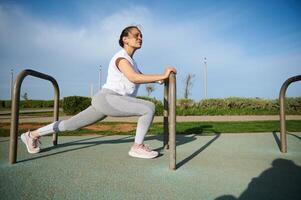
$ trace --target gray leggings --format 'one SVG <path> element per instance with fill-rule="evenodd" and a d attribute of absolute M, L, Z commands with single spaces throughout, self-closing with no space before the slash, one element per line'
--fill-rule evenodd
<path fill-rule="evenodd" d="M 83 111 L 72 117 L 66 120 L 58 121 L 40 128 L 37 130 L 40 136 L 51 134 L 55 132 L 70 131 L 76 130 L 83 127 L 90 125 L 98 121 L 102 120 L 108 116 L 121 117 L 139 116 L 136 132 L 135 143 L 139 144 L 143 143 L 144 138 L 153 120 L 154 115 L 155 111 L 155 105 L 151 102 L 147 101 L 133 97 L 119 95 L 119 94 L 111 90 L 107 89 L 103 89 L 95 95 L 92 99 L 92 105 Z"/>

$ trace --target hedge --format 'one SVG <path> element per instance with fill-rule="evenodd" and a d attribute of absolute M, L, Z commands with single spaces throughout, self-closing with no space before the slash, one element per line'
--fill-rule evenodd
<path fill-rule="evenodd" d="M 26 108 L 53 108 L 54 104 L 54 101 L 52 100 L 21 100 L 19 105 L 21 109 Z M 9 100 L 0 100 L 0 108 L 4 108 L 9 109 L 11 108 L 11 101 Z M 60 107 L 62 106 L 63 100 L 60 100 Z"/>
<path fill-rule="evenodd" d="M 68 97 L 65 97 L 63 100 L 63 109 L 64 113 L 69 114 L 71 115 L 76 114 L 85 109 L 91 105 L 91 98 L 79 96 L 72 96 Z M 137 97 L 137 98 L 150 101 L 154 103 L 156 107 L 156 110 L 155 115 L 162 115 L 163 113 L 163 106 L 162 102 L 152 98 L 146 97 Z"/>
<path fill-rule="evenodd" d="M 87 108 L 91 105 L 91 98 L 79 96 L 71 96 L 63 98 L 63 110 L 65 114 L 72 115 L 76 114 L 83 110 Z"/>
<path fill-rule="evenodd" d="M 194 101 L 190 99 L 177 99 L 177 115 L 279 115 L 279 104 L 278 99 L 272 100 L 263 99 L 257 98 L 246 98 L 230 97 L 232 98 L 220 99 L 211 99 L 198 101 Z M 69 96 L 71 97 L 66 97 L 62 100 L 60 100 L 60 107 L 63 107 L 64 112 L 67 114 L 73 115 L 87 108 L 91 103 L 91 98 L 78 96 Z M 301 97 L 287 97 L 286 100 L 286 114 L 297 115 L 301 115 Z M 20 108 L 48 108 L 53 107 L 53 100 L 49 100 L 45 101 L 41 100 L 22 100 L 20 103 Z M 163 102 L 154 98 L 144 97 L 136 97 L 138 98 L 150 101 L 154 103 L 156 107 L 155 115 L 163 116 Z M 9 109 L 11 106 L 11 101 L 6 101 L 0 100 L 0 108 L 5 108 Z"/>
<path fill-rule="evenodd" d="M 198 102 L 195 102 L 191 100 L 185 102 L 185 105 L 183 105 L 182 100 L 178 100 L 177 105 L 177 114 L 180 115 L 275 115 L 279 114 L 279 104 L 278 99 L 273 100 L 269 100 L 257 98 L 246 98 L 230 97 L 232 98 L 220 99 L 214 99 L 202 100 Z M 294 115 L 301 115 L 301 97 L 290 97 L 286 99 L 286 113 Z"/>
<path fill-rule="evenodd" d="M 153 102 L 155 105 L 155 109 L 156 107 L 155 111 L 155 115 L 158 116 L 162 116 L 163 114 L 163 103 L 160 101 L 154 98 L 146 97 L 138 96 L 137 98 Z"/>

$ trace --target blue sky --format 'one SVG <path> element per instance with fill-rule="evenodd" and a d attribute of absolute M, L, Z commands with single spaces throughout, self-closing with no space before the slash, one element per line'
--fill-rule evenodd
<path fill-rule="evenodd" d="M 156 74 L 163 73 L 165 66 L 174 66 L 178 69 L 177 80 L 177 86 L 178 98 L 183 98 L 184 78 L 189 74 L 195 74 L 193 81 L 190 98 L 197 100 L 204 99 L 204 67 L 203 58 L 207 57 L 208 69 L 208 98 L 245 97 L 256 97 L 272 99 L 278 98 L 280 86 L 289 77 L 301 74 L 301 1 L 295 0 L 230 1 L 226 0 L 212 1 L 136 1 L 52 0 L 12 1 L 0 1 L 0 99 L 10 99 L 10 71 L 14 68 L 15 75 L 24 69 L 29 68 L 48 74 L 56 78 L 59 83 L 62 97 L 74 95 L 90 96 L 91 84 L 97 91 L 98 81 L 98 66 L 103 65 L 102 84 L 104 84 L 107 73 L 107 66 L 113 54 L 120 49 L 118 45 L 119 34 L 124 27 L 130 25 L 139 25 L 143 33 L 144 41 L 142 49 L 136 52 L 135 59 L 144 73 Z M 53 91 L 51 84 L 27 76 L 22 87 L 22 93 L 27 92 L 30 99 L 53 99 Z M 287 96 L 301 96 L 301 84 L 298 82 L 291 85 L 287 92 Z M 156 89 L 151 95 L 162 99 L 163 88 L 159 85 L 155 85 Z M 145 85 L 141 85 L 138 95 L 146 95 Z"/>

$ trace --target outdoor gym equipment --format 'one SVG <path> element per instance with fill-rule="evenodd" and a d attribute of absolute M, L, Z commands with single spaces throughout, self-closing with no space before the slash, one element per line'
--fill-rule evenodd
<path fill-rule="evenodd" d="M 297 75 L 286 80 L 283 84 L 281 88 L 279 96 L 280 114 L 280 132 L 281 148 L 280 148 L 282 153 L 286 153 L 287 151 L 287 142 L 286 131 L 286 127 L 285 108 L 285 97 L 286 91 L 289 85 L 294 82 L 299 81 L 301 80 L 301 75 Z"/>
<path fill-rule="evenodd" d="M 58 122 L 59 116 L 59 87 L 56 80 L 53 77 L 33 70 L 27 69 L 19 73 L 15 81 L 13 91 L 12 99 L 11 118 L 10 141 L 9 162 L 14 165 L 17 161 L 17 146 L 18 136 L 19 114 L 20 90 L 23 81 L 25 77 L 29 75 L 50 81 L 53 85 L 55 94 L 54 101 L 54 116 L 53 120 Z M 176 167 L 176 77 L 174 73 L 171 73 L 168 79 L 164 83 L 164 117 L 163 121 L 164 125 L 164 137 L 163 144 L 165 148 L 170 150 L 170 157 L 169 168 L 175 171 Z M 58 136 L 55 132 L 53 135 L 53 145 L 57 145 Z"/>
<path fill-rule="evenodd" d="M 24 79 L 28 75 L 43 79 L 52 82 L 54 89 L 55 96 L 54 99 L 54 116 L 53 120 L 58 122 L 59 116 L 59 87 L 56 80 L 53 77 L 33 70 L 27 69 L 19 73 L 15 81 L 13 91 L 12 97 L 11 118 L 10 140 L 9 162 L 12 164 L 16 163 L 17 159 L 17 148 L 18 134 L 19 116 L 19 112 L 20 92 L 21 86 Z M 56 133 L 54 133 L 53 136 L 53 145 L 57 145 L 57 140 L 58 138 Z"/>

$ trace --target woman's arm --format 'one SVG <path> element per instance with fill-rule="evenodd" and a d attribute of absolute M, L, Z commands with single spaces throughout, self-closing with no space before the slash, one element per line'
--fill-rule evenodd
<path fill-rule="evenodd" d="M 148 75 L 142 74 L 135 72 L 130 63 L 126 59 L 122 58 L 116 60 L 116 65 L 123 74 L 132 82 L 137 84 L 146 83 L 150 83 L 164 80 L 164 79 L 168 78 L 170 73 L 172 72 L 176 73 L 176 69 L 170 67 L 165 70 L 164 74 L 154 75 Z"/>
<path fill-rule="evenodd" d="M 158 80 L 160 81 L 156 81 L 155 83 L 162 84 L 164 83 L 164 80 Z M 138 70 L 140 74 L 143 74 L 139 69 Z"/>

